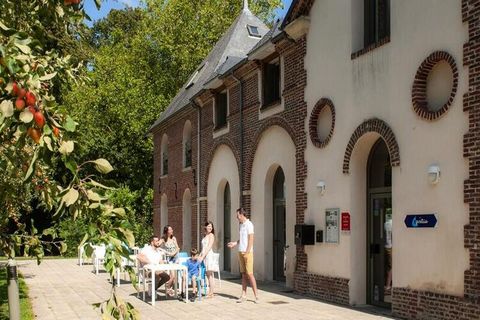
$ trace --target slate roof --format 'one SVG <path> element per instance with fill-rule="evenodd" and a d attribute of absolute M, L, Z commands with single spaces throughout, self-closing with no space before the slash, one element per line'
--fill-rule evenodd
<path fill-rule="evenodd" d="M 277 19 L 276 21 L 270 30 L 265 35 L 250 51 L 248 55 L 249 55 L 257 50 L 267 43 L 271 41 L 277 37 L 283 32 L 280 28 L 283 22 L 283 20 Z"/>
<path fill-rule="evenodd" d="M 247 8 L 244 8 L 240 14 L 222 37 L 216 44 L 209 54 L 190 77 L 170 104 L 151 127 L 148 131 L 151 131 L 162 122 L 187 106 L 192 98 L 200 92 L 203 88 L 204 84 L 231 69 L 247 57 L 247 53 L 262 39 L 249 36 L 247 25 L 257 26 L 259 33 L 262 37 L 269 31 L 268 27 Z M 195 83 L 187 88 L 187 85 L 198 70 Z"/>

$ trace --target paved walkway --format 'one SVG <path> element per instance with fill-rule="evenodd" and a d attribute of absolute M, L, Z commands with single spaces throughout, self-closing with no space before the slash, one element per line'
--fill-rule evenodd
<path fill-rule="evenodd" d="M 251 300 L 241 304 L 234 303 L 242 287 L 238 280 L 224 281 L 221 288 L 218 288 L 218 295 L 214 298 L 187 304 L 174 299 L 166 300 L 163 294 L 158 297 L 155 307 L 137 298 L 135 290 L 129 282 L 123 282 L 117 291 L 125 299 L 130 302 L 140 311 L 142 319 L 206 319 L 210 320 L 219 319 L 311 319 L 346 320 L 391 319 L 385 317 L 321 302 L 298 295 L 286 292 L 277 284 L 260 284 L 260 291 L 261 303 L 256 305 Z M 44 320 L 57 319 L 100 319 L 99 312 L 93 309 L 92 304 L 100 302 L 109 296 L 110 284 L 106 273 L 102 273 L 97 276 L 93 274 L 91 265 L 77 266 L 76 260 L 68 259 L 44 260 L 39 267 L 34 261 L 19 261 L 20 270 L 24 276 L 30 291 L 30 295 L 36 319 Z M 252 297 L 250 288 L 248 294 Z"/>

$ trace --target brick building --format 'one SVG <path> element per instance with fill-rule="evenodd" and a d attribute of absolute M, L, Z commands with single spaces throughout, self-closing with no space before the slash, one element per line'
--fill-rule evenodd
<path fill-rule="evenodd" d="M 245 7 L 238 17 L 151 129 L 155 143 L 154 166 L 155 170 L 154 227 L 157 232 L 166 224 L 172 224 L 184 250 L 198 245 L 203 223 L 208 219 L 214 222 L 223 270 L 238 272 L 236 256 L 224 244 L 239 237 L 234 210 L 241 205 L 247 209 L 255 226 L 255 272 L 259 279 L 281 281 L 298 292 L 346 305 L 370 304 L 391 309 L 394 315 L 410 319 L 480 319 L 480 0 L 422 1 L 357 0 L 294 0 L 284 21 L 276 23 L 270 30 Z M 304 235 L 314 236 L 309 245 L 297 244 L 295 225 L 312 225 L 314 234 L 304 229 Z"/>

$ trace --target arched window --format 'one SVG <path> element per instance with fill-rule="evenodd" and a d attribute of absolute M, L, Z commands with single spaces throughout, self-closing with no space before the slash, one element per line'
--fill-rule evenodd
<path fill-rule="evenodd" d="M 168 136 L 165 134 L 164 134 L 162 139 L 161 148 L 161 175 L 163 176 L 168 174 Z"/>
<path fill-rule="evenodd" d="M 188 168 L 192 166 L 192 141 L 191 137 L 192 133 L 192 128 L 191 123 L 188 119 L 185 123 L 183 131 L 183 162 L 184 168 Z"/>

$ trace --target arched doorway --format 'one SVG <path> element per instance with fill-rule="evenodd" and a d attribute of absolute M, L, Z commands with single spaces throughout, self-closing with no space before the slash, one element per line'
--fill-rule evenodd
<path fill-rule="evenodd" d="M 231 196 L 229 183 L 227 182 L 224 189 L 223 202 L 223 211 L 224 221 L 223 225 L 224 235 L 224 263 L 223 270 L 226 271 L 231 272 L 231 252 L 230 248 L 226 245 L 231 241 Z"/>
<path fill-rule="evenodd" d="M 392 173 L 390 155 L 387 146 L 382 138 L 379 138 L 372 147 L 368 160 L 367 169 L 367 192 L 368 196 L 367 207 L 367 303 L 387 308 L 391 307 L 392 265 L 392 193 L 391 189 L 392 183 Z"/>
<path fill-rule="evenodd" d="M 273 279 L 277 281 L 285 281 L 285 257 L 286 235 L 286 229 L 285 184 L 285 176 L 281 167 L 278 167 L 275 173 L 273 183 L 273 257 Z"/>

